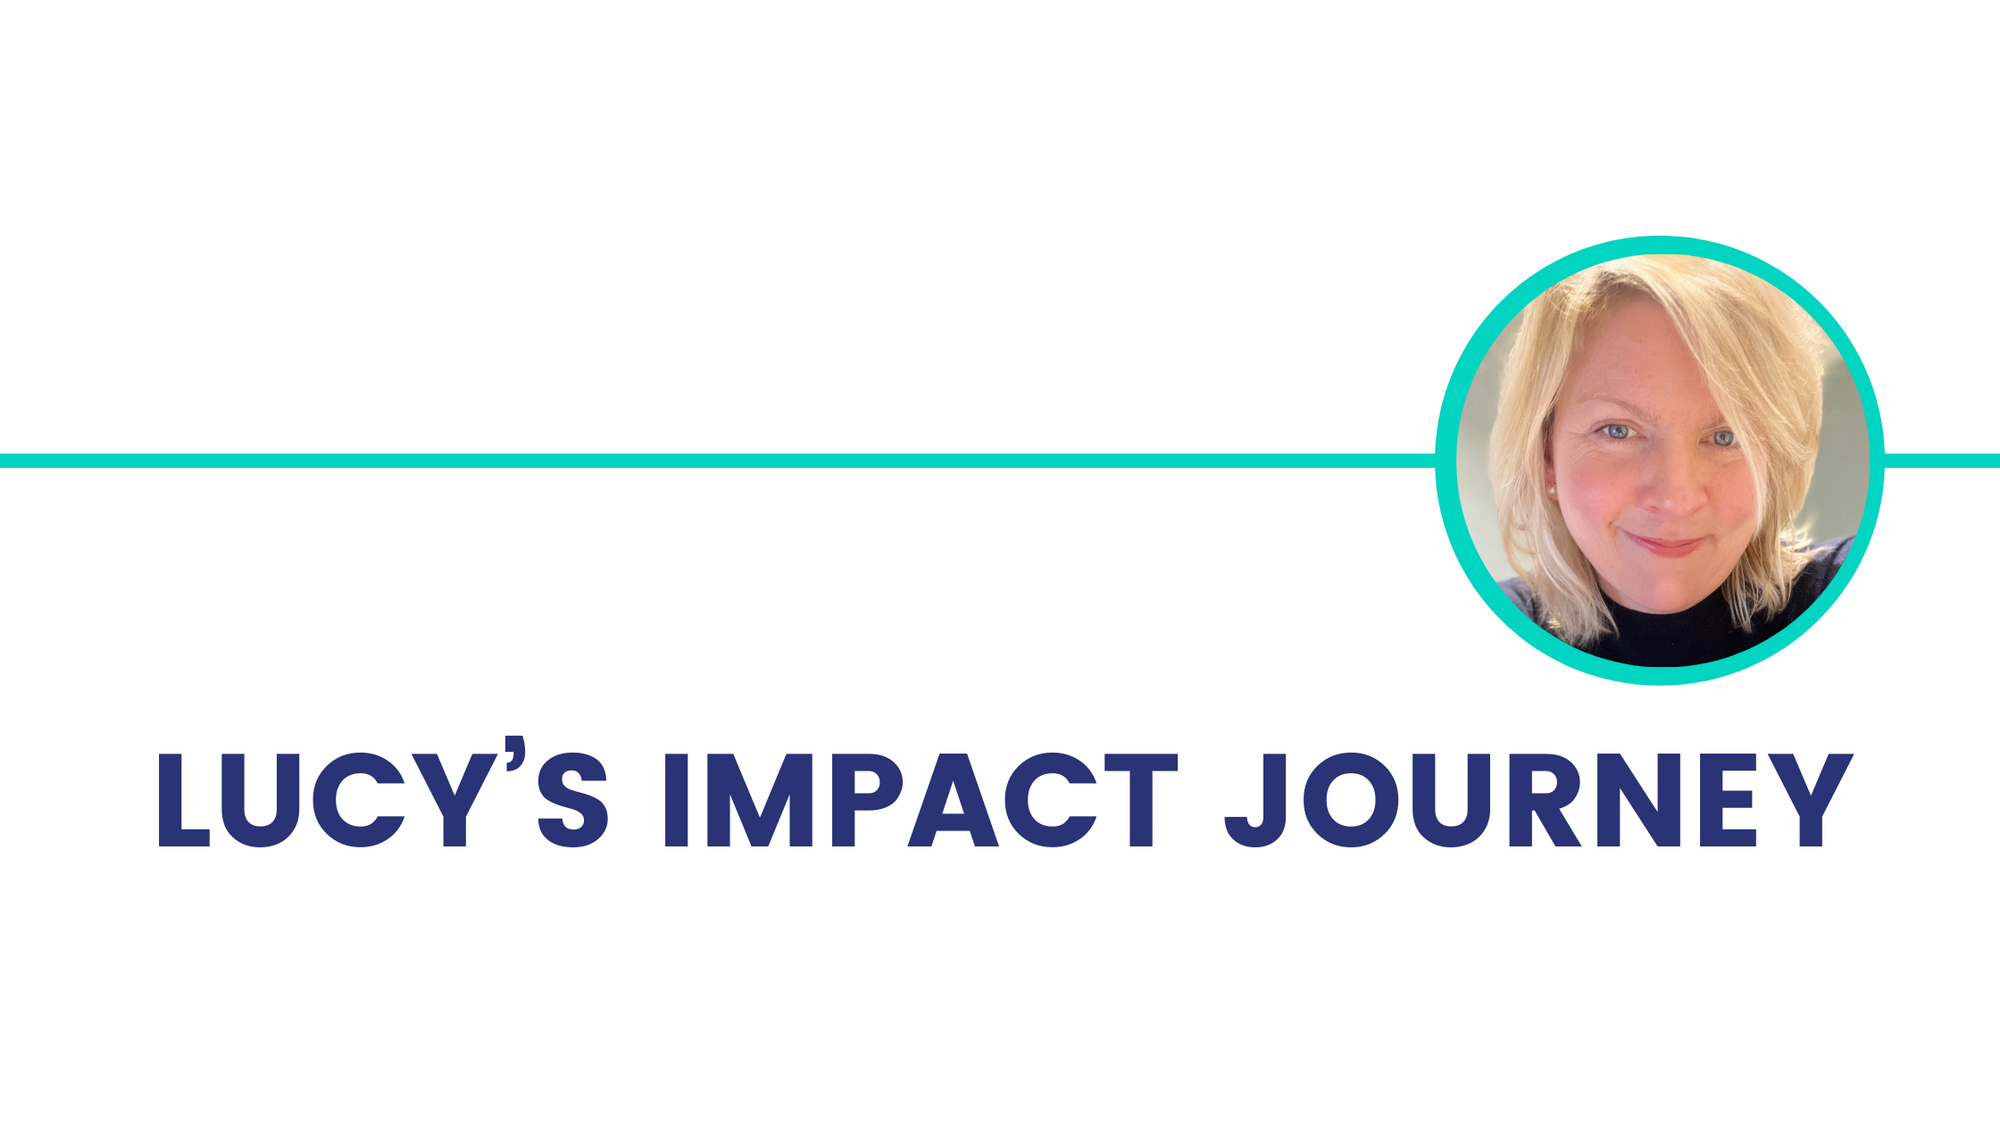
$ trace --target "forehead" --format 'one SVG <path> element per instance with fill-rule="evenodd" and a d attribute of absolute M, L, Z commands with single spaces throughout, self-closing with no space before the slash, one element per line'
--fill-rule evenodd
<path fill-rule="evenodd" d="M 1700 365 L 1665 310 L 1651 300 L 1629 297 L 1606 311 L 1596 325 L 1579 340 L 1558 398 L 1557 411 L 1612 399 L 1653 418 L 1706 425 L 1720 414 Z"/>

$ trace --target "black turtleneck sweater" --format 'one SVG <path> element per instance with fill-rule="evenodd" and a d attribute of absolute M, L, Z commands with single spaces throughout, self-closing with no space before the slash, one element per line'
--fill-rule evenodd
<path fill-rule="evenodd" d="M 1843 564 L 1853 541 L 1851 537 L 1813 545 L 1811 560 L 1795 582 L 1787 605 L 1778 614 L 1759 618 L 1750 630 L 1737 629 L 1719 589 L 1691 608 L 1674 614 L 1651 614 L 1634 611 L 1606 598 L 1616 631 L 1581 649 L 1606 659 L 1638 666 L 1673 667 L 1707 663 L 1735 655 L 1765 640 L 1792 623 L 1819 597 Z M 1512 602 L 1538 624 L 1545 621 L 1538 601 L 1518 577 L 1500 583 Z"/>

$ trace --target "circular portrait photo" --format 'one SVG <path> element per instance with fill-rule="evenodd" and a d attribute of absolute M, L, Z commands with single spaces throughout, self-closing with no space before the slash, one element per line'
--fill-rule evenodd
<path fill-rule="evenodd" d="M 1509 315 L 1466 386 L 1457 434 L 1456 481 L 1466 537 L 1510 609 L 1566 649 L 1618 665 L 1663 669 L 1745 663 L 1743 656 L 1817 617 L 1814 607 L 1840 587 L 1870 513 L 1870 398 L 1822 323 L 1770 280 L 1729 262 L 1695 254 L 1646 253 L 1596 262 L 1546 286 Z"/>

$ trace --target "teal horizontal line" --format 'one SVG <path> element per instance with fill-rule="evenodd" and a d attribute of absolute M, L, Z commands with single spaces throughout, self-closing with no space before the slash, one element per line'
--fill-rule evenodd
<path fill-rule="evenodd" d="M 1432 453 L 1201 454 L 1175 453 L 700 453 L 689 454 L 621 453 L 0 453 L 0 469 L 49 468 L 392 468 L 627 468 L 1054 468 L 1269 468 L 1288 469 L 1339 468 L 1435 468 L 1438 462 Z M 1884 453 L 1884 467 L 1921 468 L 2000 468 L 2000 453 Z"/>
<path fill-rule="evenodd" d="M 2000 468 L 2000 453 L 1885 453 L 1883 457 L 1884 467 L 1923 468 Z"/>
<path fill-rule="evenodd" d="M 520 453 L 6 453 L 0 455 L 0 468 L 923 468 L 1434 468 L 1437 459 L 1430 453 L 1227 454 L 1140 453 L 1126 454 L 1060 454 L 950 453 L 928 454 L 834 453 L 601 454 Z"/>

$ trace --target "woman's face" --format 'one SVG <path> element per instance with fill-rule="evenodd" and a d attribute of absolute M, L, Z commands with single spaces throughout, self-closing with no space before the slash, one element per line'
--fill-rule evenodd
<path fill-rule="evenodd" d="M 1719 588 L 1737 563 L 1757 527 L 1757 500 L 1750 465 L 1711 395 L 1701 368 L 1662 307 L 1635 297 L 1611 309 L 1575 355 L 1555 407 L 1545 469 L 1568 530 L 1594 568 L 1601 590 L 1617 604 L 1645 613 L 1664 614 L 1688 609 Z"/>

